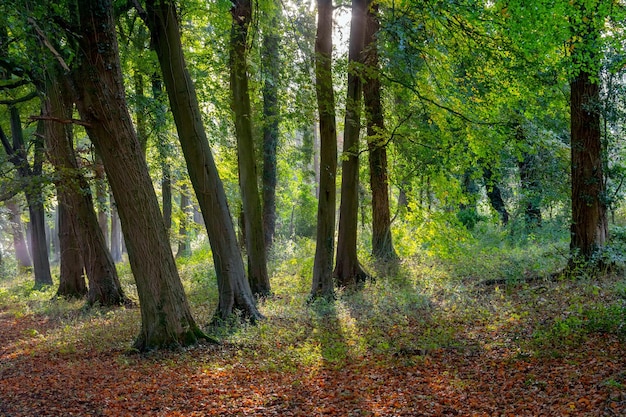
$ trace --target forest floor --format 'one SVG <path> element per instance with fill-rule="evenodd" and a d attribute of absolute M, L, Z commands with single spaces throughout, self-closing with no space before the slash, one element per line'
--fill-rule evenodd
<path fill-rule="evenodd" d="M 0 416 L 325 416 L 626 416 L 626 287 L 624 279 L 613 274 L 588 280 L 556 280 L 492 287 L 442 284 L 425 285 L 424 275 L 413 281 L 380 279 L 355 293 L 340 293 L 337 302 L 306 304 L 306 281 L 288 274 L 275 282 L 276 295 L 259 303 L 267 319 L 259 325 L 236 325 L 219 333 L 220 345 L 200 345 L 182 350 L 138 354 L 127 350 L 139 329 L 139 309 L 84 309 L 79 302 L 50 301 L 47 295 L 19 294 L 9 287 L 0 288 Z M 197 291 L 204 284 L 182 266 L 195 316 L 209 318 L 214 301 L 204 301 Z"/>

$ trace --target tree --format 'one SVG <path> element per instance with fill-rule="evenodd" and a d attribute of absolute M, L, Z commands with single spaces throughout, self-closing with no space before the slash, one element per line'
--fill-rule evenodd
<path fill-rule="evenodd" d="M 605 195 L 606 187 L 603 172 L 603 149 L 601 137 L 599 104 L 600 100 L 599 70 L 600 52 L 598 45 L 606 14 L 601 0 L 589 2 L 578 0 L 572 3 L 580 12 L 579 16 L 573 15 L 570 20 L 572 35 L 570 46 L 573 50 L 572 64 L 575 71 L 570 81 L 571 153 L 572 199 L 571 249 L 575 258 L 579 256 L 586 260 L 590 260 L 594 253 L 604 246 L 608 238 L 608 226 Z"/>
<path fill-rule="evenodd" d="M 258 188 L 255 155 L 255 146 L 252 131 L 250 99 L 248 88 L 247 61 L 246 53 L 248 28 L 252 17 L 252 3 L 248 0 L 233 0 L 231 10 L 232 20 L 230 50 L 230 82 L 232 98 L 231 106 L 235 117 L 235 128 L 237 140 L 237 147 L 239 182 L 241 193 L 246 247 L 248 258 L 248 278 L 252 292 L 259 297 L 269 295 L 271 291 L 266 261 L 265 236 L 263 230 L 263 215 Z"/>
<path fill-rule="evenodd" d="M 377 260 L 386 261 L 398 259 L 393 246 L 391 231 L 391 221 L 389 205 L 389 191 L 386 148 L 387 142 L 385 131 L 383 109 L 381 99 L 381 91 L 378 54 L 376 41 L 379 30 L 378 11 L 378 4 L 374 3 L 367 9 L 364 54 L 365 69 L 363 93 L 367 123 L 367 139 L 369 155 L 370 183 L 372 194 L 372 253 Z"/>
<path fill-rule="evenodd" d="M 122 81 L 112 4 L 111 0 L 78 0 L 79 24 L 78 65 L 73 74 L 73 82 L 76 89 L 76 104 L 87 132 L 102 159 L 118 208 L 131 266 L 137 285 L 142 317 L 142 329 L 133 346 L 140 351 L 163 347 L 189 345 L 206 336 L 202 333 L 192 317 L 169 243 L 168 237 L 140 144 L 135 133 L 127 106 Z"/>
<path fill-rule="evenodd" d="M 144 16 L 152 35 L 153 44 L 159 60 L 160 66 L 190 178 L 201 210 L 211 245 L 220 295 L 216 319 L 227 319 L 238 309 L 253 320 L 263 318 L 258 310 L 246 276 L 223 186 L 208 143 L 193 83 L 187 69 L 182 49 L 178 19 L 174 2 L 170 0 L 147 0 L 145 12 L 137 7 L 140 14 Z"/>
<path fill-rule="evenodd" d="M 358 196 L 359 170 L 359 146 L 362 87 L 362 79 L 358 72 L 362 59 L 366 21 L 367 0 L 352 0 L 352 14 L 348 57 L 349 63 L 343 150 L 341 197 L 338 232 L 337 255 L 334 273 L 339 286 L 349 287 L 366 280 L 367 275 L 359 263 L 357 255 Z"/>
<path fill-rule="evenodd" d="M 266 248 L 270 247 L 274 238 L 276 226 L 276 197 L 277 175 L 277 162 L 276 158 L 279 132 L 279 117 L 278 90 L 280 79 L 279 75 L 281 63 L 279 55 L 280 37 L 278 27 L 281 6 L 279 1 L 274 0 L 270 2 L 268 12 L 270 19 L 263 37 L 261 56 L 263 83 L 262 91 L 263 97 L 263 148 L 262 192 L 263 206 L 263 226 Z"/>
<path fill-rule="evenodd" d="M 82 265 L 84 264 L 89 283 L 87 302 L 90 305 L 97 304 L 105 306 L 121 305 L 128 301 L 121 286 L 113 259 L 107 247 L 106 240 L 95 211 L 90 187 L 79 168 L 74 149 L 70 123 L 72 114 L 73 100 L 71 93 L 72 89 L 55 63 L 51 61 L 46 72 L 43 91 L 42 115 L 44 119 L 47 154 L 56 171 L 59 209 L 65 227 L 60 228 L 61 236 L 68 242 L 70 250 L 73 242 L 77 242 L 80 255 L 80 271 L 82 276 Z M 63 279 L 63 267 L 68 268 L 68 273 L 77 274 L 71 265 L 64 265 L 63 258 L 61 274 Z M 68 282 L 77 282 L 77 278 L 69 278 Z M 66 259 L 71 263 L 76 260 Z"/>
<path fill-rule="evenodd" d="M 333 266 L 335 222 L 337 155 L 337 141 L 334 94 L 332 82 L 332 0 L 317 0 L 318 15 L 317 32 L 315 44 L 315 82 L 318 108 L 320 132 L 320 178 L 317 217 L 316 240 L 311 297 L 332 297 L 334 293 L 333 284 Z"/>
<path fill-rule="evenodd" d="M 41 180 L 43 160 L 42 131 L 42 123 L 38 124 L 38 131 L 34 139 L 34 157 L 32 167 L 27 158 L 26 149 L 19 110 L 15 105 L 9 107 L 10 115 L 12 144 L 0 126 L 0 140 L 11 162 L 15 167 L 19 177 L 29 182 L 24 190 L 28 206 L 31 226 L 30 251 L 33 261 L 35 280 L 35 286 L 39 287 L 52 284 L 45 231 L 45 213 L 42 192 L 43 187 Z"/>

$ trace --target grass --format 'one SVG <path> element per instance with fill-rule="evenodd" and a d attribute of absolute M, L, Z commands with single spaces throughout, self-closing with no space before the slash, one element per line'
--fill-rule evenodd
<path fill-rule="evenodd" d="M 339 291 L 335 302 L 320 300 L 307 305 L 314 250 L 313 241 L 306 239 L 276 243 L 270 258 L 273 296 L 259 301 L 259 309 L 268 319 L 259 324 L 235 323 L 226 328 L 210 330 L 227 345 L 236 347 L 240 356 L 258 360 L 264 368 L 288 371 L 303 367 L 339 366 L 369 355 L 415 361 L 429 352 L 443 348 L 466 349 L 481 343 L 485 333 L 504 333 L 503 339 L 491 343 L 506 343 L 530 355 L 553 353 L 567 346 L 579 344 L 591 333 L 608 333 L 623 337 L 626 333 L 626 280 L 614 274 L 576 280 L 524 282 L 524 277 L 530 274 L 547 276 L 562 266 L 559 249 L 554 245 L 484 245 L 485 241 L 498 241 L 495 228 L 483 235 L 483 242 L 469 239 L 462 242 L 463 250 L 453 249 L 454 259 L 442 259 L 422 250 L 413 250 L 413 255 L 395 268 L 382 271 L 368 260 L 365 267 L 375 274 L 375 281 L 369 282 L 359 291 Z M 85 309 L 81 301 L 70 301 L 54 298 L 55 287 L 32 290 L 31 277 L 13 273 L 0 280 L 0 310 L 17 318 L 33 315 L 55 323 L 54 331 L 47 332 L 41 345 L 65 354 L 83 347 L 90 350 L 122 350 L 130 345 L 140 326 L 139 309 Z M 206 246 L 196 251 L 192 257 L 179 260 L 179 270 L 195 316 L 199 323 L 208 323 L 217 305 L 217 289 L 209 250 Z M 129 295 L 137 300 L 129 264 L 120 264 L 118 268 L 122 284 Z M 484 287 L 476 284 L 490 278 L 505 278 L 506 284 Z"/>

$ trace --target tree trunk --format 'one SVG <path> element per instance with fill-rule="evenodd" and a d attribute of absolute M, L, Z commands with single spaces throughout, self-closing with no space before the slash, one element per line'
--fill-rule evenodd
<path fill-rule="evenodd" d="M 165 115 L 166 111 L 164 101 L 164 94 L 161 79 L 156 73 L 151 76 L 152 95 L 155 101 L 155 118 L 153 130 L 156 136 L 156 144 L 158 151 L 161 170 L 162 209 L 164 221 L 169 234 L 172 223 L 172 191 L 171 170 L 169 160 L 171 144 L 168 143 L 166 122 Z"/>
<path fill-rule="evenodd" d="M 521 203 L 524 209 L 524 220 L 527 229 L 531 229 L 536 226 L 541 226 L 541 208 L 540 204 L 541 196 L 541 191 L 540 184 L 537 178 L 537 171 L 540 167 L 537 155 L 531 154 L 523 149 L 521 153 L 522 159 L 518 161 L 518 168 L 520 177 Z M 515 127 L 515 133 L 516 141 L 522 146 L 527 141 L 522 126 L 518 123 Z"/>
<path fill-rule="evenodd" d="M 105 240 L 106 246 L 110 247 L 108 239 L 109 235 L 107 205 L 108 201 L 107 180 L 105 173 L 105 169 L 101 157 L 95 152 L 94 159 L 94 170 L 97 207 L 97 214 L 98 222 Z"/>
<path fill-rule="evenodd" d="M 483 167 L 483 177 L 485 185 L 488 198 L 492 207 L 495 211 L 499 213 L 500 219 L 503 226 L 507 226 L 509 219 L 509 214 L 506 208 L 502 195 L 501 191 L 494 177 L 492 170 L 487 167 Z"/>
<path fill-rule="evenodd" d="M 9 210 L 9 219 L 12 232 L 15 252 L 19 271 L 23 272 L 32 267 L 32 264 L 28 249 L 28 245 L 24 233 L 24 229 L 21 220 L 21 211 L 16 203 L 12 200 L 8 200 L 5 204 Z"/>
<path fill-rule="evenodd" d="M 194 344 L 201 337 L 205 337 L 193 319 L 178 273 L 145 159 L 128 111 L 123 86 L 111 0 L 78 0 L 78 8 L 80 24 L 79 51 L 79 65 L 74 75 L 74 83 L 78 91 L 77 106 L 88 133 L 104 163 L 105 170 L 117 205 L 140 301 L 142 320 L 141 332 L 134 344 L 135 348 L 142 351 L 157 348 Z"/>
<path fill-rule="evenodd" d="M 360 266 L 357 256 L 358 197 L 359 181 L 359 145 L 362 85 L 361 77 L 356 66 L 362 62 L 362 57 L 366 19 L 367 0 L 352 0 L 352 15 L 350 31 L 348 85 L 344 131 L 341 195 L 336 265 L 334 272 L 338 285 L 344 287 L 352 287 L 366 279 L 367 275 Z"/>
<path fill-rule="evenodd" d="M 365 51 L 365 63 L 366 67 L 363 91 L 367 125 L 370 177 L 370 185 L 372 192 L 372 255 L 379 261 L 389 261 L 398 259 L 392 243 L 387 161 L 387 157 L 383 111 L 381 99 L 381 88 L 379 76 L 379 63 L 376 40 L 379 31 L 378 10 L 378 4 L 374 3 L 367 11 L 367 22 L 364 45 Z"/>
<path fill-rule="evenodd" d="M 110 246 L 110 250 L 111 256 L 114 262 L 117 263 L 122 261 L 122 245 L 123 237 L 121 231 L 121 226 L 119 216 L 113 195 L 110 193 L 109 199 L 111 211 L 111 229 Z"/>
<path fill-rule="evenodd" d="M 246 55 L 248 26 L 252 16 L 252 3 L 248 0 L 233 0 L 233 5 L 231 9 L 232 19 L 230 54 L 230 81 L 237 143 L 239 178 L 246 233 L 246 247 L 248 258 L 248 277 L 253 294 L 257 296 L 264 296 L 269 295 L 271 291 L 266 261 L 265 238 L 263 230 L 263 215 L 257 181 L 257 170 L 255 158 L 255 146 L 252 132 L 250 99 L 248 90 L 247 59 Z"/>
<path fill-rule="evenodd" d="M 182 257 L 187 257 L 191 255 L 191 247 L 187 227 L 193 214 L 193 208 L 190 202 L 187 186 L 184 183 L 181 187 L 180 198 L 180 206 L 182 214 L 180 219 L 178 241 L 178 248 L 176 256 L 177 258 Z"/>
<path fill-rule="evenodd" d="M 230 316 L 238 309 L 253 320 L 263 318 L 256 306 L 253 295 L 246 277 L 242 257 L 238 248 L 232 218 L 229 211 L 225 192 L 212 155 L 205 132 L 194 86 L 186 67 L 180 37 L 180 31 L 174 3 L 170 0 L 147 0 L 147 20 L 157 53 L 183 153 L 187 164 L 188 172 L 200 206 L 212 249 L 220 296 L 216 319 L 224 319 Z"/>
<path fill-rule="evenodd" d="M 264 80 L 262 89 L 263 99 L 263 166 L 262 177 L 263 219 L 263 228 L 265 235 L 265 244 L 267 248 L 271 247 L 274 238 L 276 225 L 276 202 L 277 168 L 276 158 L 279 130 L 279 120 L 278 87 L 280 79 L 279 36 L 278 27 L 281 6 L 280 2 L 275 0 L 270 5 L 270 21 L 263 39 L 261 54 L 262 66 Z"/>
<path fill-rule="evenodd" d="M 70 199 L 65 195 L 68 191 L 63 190 L 64 186 L 60 185 L 57 190 L 59 225 L 58 230 L 60 246 L 60 267 L 59 286 L 57 292 L 57 296 L 67 298 L 82 298 L 88 293 L 84 275 L 83 262 L 81 256 L 80 246 L 76 237 L 75 218 L 69 203 Z"/>
<path fill-rule="evenodd" d="M 67 125 L 50 120 L 45 122 L 45 133 L 48 156 L 58 176 L 57 185 L 60 207 L 69 218 L 74 237 L 78 243 L 82 260 L 89 280 L 89 288 L 87 300 L 89 305 L 97 304 L 105 306 L 120 305 L 127 301 L 120 283 L 113 260 L 106 244 L 105 238 L 95 213 L 89 184 L 80 172 L 74 151 L 72 134 Z M 48 73 L 49 77 L 46 81 L 45 99 L 43 103 L 43 113 L 51 118 L 64 121 L 72 117 L 72 99 L 69 95 L 70 89 L 65 80 L 51 69 Z"/>
<path fill-rule="evenodd" d="M 574 256 L 589 260 L 596 251 L 604 246 L 608 238 L 608 224 L 606 212 L 606 204 L 604 200 L 605 186 L 602 164 L 602 154 L 600 120 L 600 115 L 597 109 L 600 101 L 600 88 L 598 82 L 593 80 L 594 76 L 582 70 L 570 83 L 571 97 L 570 101 L 571 119 L 571 141 L 572 213 L 571 236 L 570 247 Z"/>
<path fill-rule="evenodd" d="M 315 44 L 315 58 L 316 89 L 320 129 L 320 173 L 317 218 L 316 241 L 311 298 L 322 297 L 332 297 L 334 293 L 333 284 L 333 265 L 336 207 L 337 140 L 334 94 L 332 82 L 332 15 L 333 9 L 332 0 L 317 0 L 318 13 L 317 34 Z"/>
<path fill-rule="evenodd" d="M 4 132 L 1 132 L 3 146 L 10 160 L 17 170 L 19 177 L 30 180 L 24 190 L 30 217 L 30 252 L 33 262 L 33 267 L 35 278 L 35 287 L 39 287 L 52 284 L 48 254 L 48 250 L 45 229 L 45 213 L 43 203 L 42 186 L 39 180 L 42 172 L 43 156 L 43 147 L 41 143 L 42 127 L 40 122 L 37 127 L 37 133 L 34 139 L 34 159 L 31 167 L 27 158 L 19 110 L 14 106 L 10 106 L 10 121 L 13 144 L 9 144 Z"/>

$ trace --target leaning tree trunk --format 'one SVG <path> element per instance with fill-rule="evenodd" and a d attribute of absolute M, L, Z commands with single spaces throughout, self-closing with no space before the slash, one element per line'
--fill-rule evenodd
<path fill-rule="evenodd" d="M 361 55 L 363 51 L 366 16 L 367 0 L 352 0 L 352 17 L 350 34 L 348 84 L 344 130 L 341 194 L 336 266 L 334 272 L 338 285 L 344 287 L 351 287 L 366 279 L 367 275 L 360 265 L 357 256 L 358 197 L 359 181 L 359 144 L 362 86 L 362 81 L 357 66 L 362 60 Z"/>
<path fill-rule="evenodd" d="M 276 226 L 276 197 L 277 175 L 277 161 L 276 157 L 279 131 L 279 116 L 278 89 L 280 74 L 280 69 L 278 19 L 281 9 L 281 3 L 273 0 L 270 5 L 270 21 L 263 39 L 261 54 L 262 69 L 264 78 L 262 91 L 263 97 L 263 159 L 262 182 L 263 214 L 263 228 L 265 235 L 265 244 L 267 248 L 271 247 L 274 238 Z"/>
<path fill-rule="evenodd" d="M 365 63 L 366 67 L 363 92 L 367 123 L 370 178 L 370 185 L 372 192 L 372 253 L 375 259 L 382 261 L 396 260 L 398 258 L 393 246 L 391 231 L 391 218 L 389 204 L 389 193 L 387 159 L 383 110 L 381 99 L 381 88 L 379 74 L 379 63 L 376 38 L 379 31 L 378 10 L 377 2 L 367 10 L 367 22 L 364 45 L 365 51 Z"/>
<path fill-rule="evenodd" d="M 118 208 L 132 270 L 136 281 L 142 316 L 142 329 L 134 345 L 140 351 L 163 347 L 188 345 L 205 336 L 194 321 L 180 280 L 146 162 L 127 109 L 119 58 L 112 4 L 111 0 L 79 0 L 78 7 L 80 24 L 79 51 L 79 65 L 74 75 L 74 84 L 78 91 L 77 106 L 87 132 L 103 161 L 109 182 Z"/>
<path fill-rule="evenodd" d="M 231 9 L 232 19 L 230 54 L 230 78 L 232 106 L 235 119 L 235 126 L 237 141 L 237 146 L 239 181 L 244 215 L 245 239 L 248 261 L 248 277 L 251 289 L 256 296 L 264 296 L 269 295 L 271 291 L 266 261 L 265 238 L 263 230 L 263 216 L 258 188 L 254 138 L 252 134 L 251 111 L 248 84 L 246 51 L 248 26 L 252 17 L 252 3 L 248 0 L 233 0 L 233 5 Z"/>
<path fill-rule="evenodd" d="M 572 217 L 570 247 L 574 256 L 589 260 L 596 251 L 604 246 L 608 238 L 608 224 L 606 212 L 606 203 L 604 199 L 605 183 L 603 174 L 600 115 L 597 109 L 600 98 L 600 87 L 592 74 L 583 71 L 570 82 L 571 137 Z"/>
<path fill-rule="evenodd" d="M 65 214 L 71 218 L 71 226 L 80 249 L 81 256 L 89 283 L 87 302 L 90 305 L 97 304 L 105 306 L 120 305 L 127 301 L 119 280 L 113 259 L 107 247 L 106 240 L 97 218 L 89 185 L 80 171 L 74 151 L 72 135 L 67 125 L 60 122 L 71 119 L 72 107 L 72 99 L 69 95 L 70 88 L 62 77 L 50 69 L 46 85 L 45 98 L 43 104 L 43 115 L 50 120 L 45 121 L 47 153 L 58 176 L 59 203 Z"/>
<path fill-rule="evenodd" d="M 187 70 L 182 48 L 178 19 L 173 0 L 148 0 L 146 20 L 151 31 L 155 49 L 157 53 L 183 153 L 186 161 L 188 172 L 200 206 L 212 249 L 219 290 L 219 303 L 216 315 L 216 319 L 224 319 L 231 316 L 237 308 L 253 320 L 263 318 L 256 306 L 255 300 L 246 277 L 242 258 L 238 247 L 231 215 L 228 206 L 225 191 L 209 147 L 193 82 Z"/>
<path fill-rule="evenodd" d="M 337 139 L 334 94 L 332 83 L 332 0 L 317 0 L 318 13 L 317 34 L 315 44 L 315 57 L 316 89 L 320 129 L 320 173 L 317 218 L 316 240 L 311 297 L 332 297 L 334 293 L 332 277 L 334 248 L 336 196 L 337 148 Z"/>

